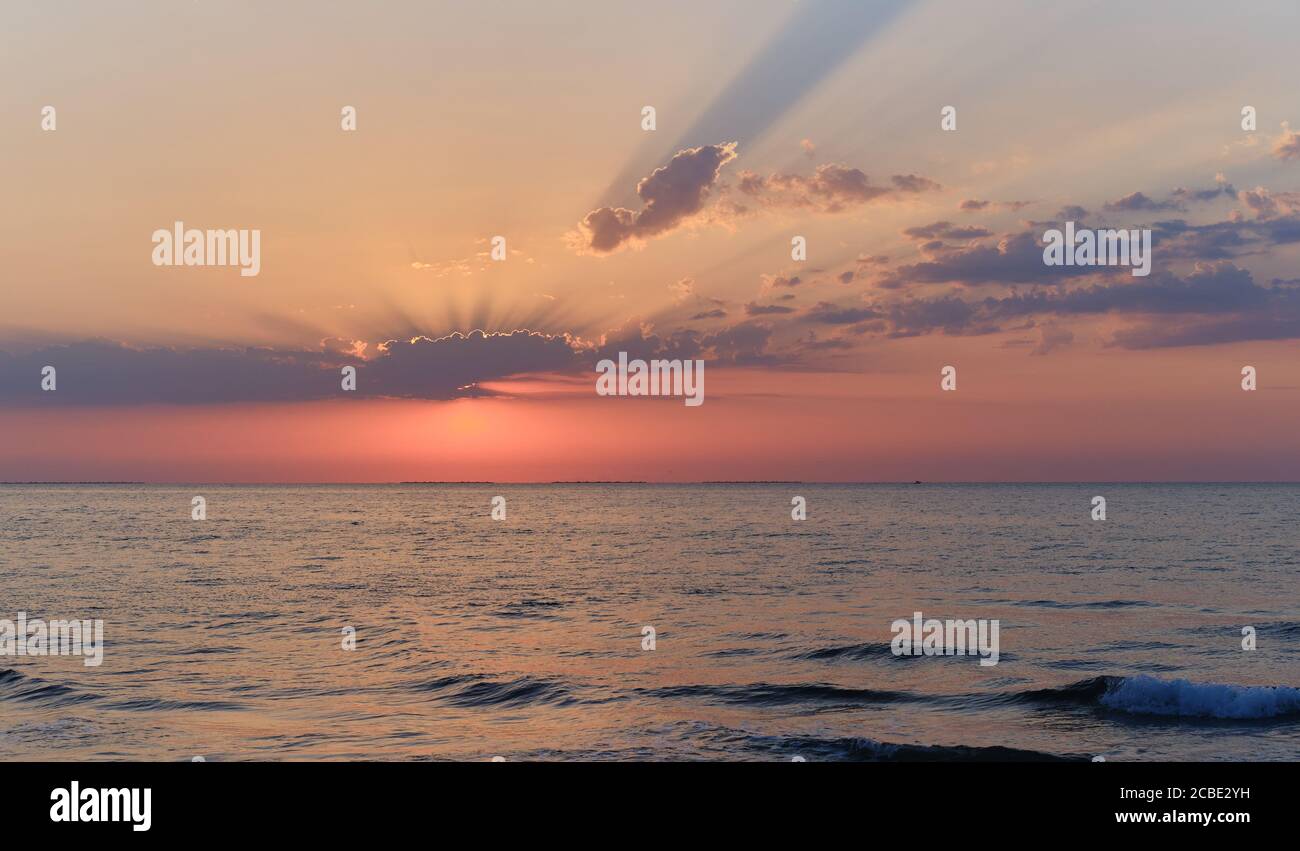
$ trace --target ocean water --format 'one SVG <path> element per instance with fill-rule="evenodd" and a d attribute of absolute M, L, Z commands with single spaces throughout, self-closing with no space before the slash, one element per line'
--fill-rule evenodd
<path fill-rule="evenodd" d="M 73 656 L 0 656 L 0 759 L 99 760 L 489 760 L 854 760 L 1040 758 L 1131 760 L 1297 760 L 1300 753 L 1300 485 L 720 485 L 0 486 L 0 618 L 103 619 L 106 645 L 100 667 Z M 917 611 L 927 618 L 998 619 L 1000 660 L 992 667 L 965 656 L 895 656 L 890 624 Z M 1090 519 L 1092 496 L 1107 497 L 1107 520 Z M 207 499 L 207 520 L 189 519 L 194 495 Z M 795 494 L 807 499 L 807 520 L 790 519 Z M 495 495 L 506 498 L 507 519 L 489 517 Z M 1255 628 L 1256 650 L 1242 649 L 1244 626 Z M 655 649 L 642 649 L 645 626 L 655 628 Z M 343 649 L 345 627 L 355 628 L 355 649 Z"/>

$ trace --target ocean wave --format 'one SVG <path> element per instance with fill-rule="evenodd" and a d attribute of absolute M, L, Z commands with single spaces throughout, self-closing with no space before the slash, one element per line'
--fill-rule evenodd
<path fill-rule="evenodd" d="M 71 687 L 47 681 L 37 677 L 25 675 L 13 669 L 0 669 L 0 699 L 54 706 L 68 706 L 102 699 L 100 695 L 79 691 Z"/>
<path fill-rule="evenodd" d="M 1300 689 L 1283 686 L 1247 686 L 1193 682 L 1184 679 L 1164 680 L 1147 676 L 1118 678 L 1100 698 L 1100 703 L 1108 708 L 1133 714 L 1242 720 L 1247 719 L 1266 719 L 1300 715 Z"/>
<path fill-rule="evenodd" d="M 1069 703 L 1095 706 L 1128 714 L 1228 720 L 1261 720 L 1300 716 L 1300 689 L 1284 686 L 1249 686 L 1194 682 L 1184 679 L 1167 680 L 1145 675 L 1132 676 L 1102 676 L 1083 680 L 1063 687 L 1026 691 L 1010 696 L 1011 702 L 1054 703 Z"/>
<path fill-rule="evenodd" d="M 893 655 L 891 645 L 886 642 L 869 642 L 860 644 L 822 647 L 794 654 L 793 658 L 801 660 L 826 661 L 851 660 L 865 660 L 875 658 L 888 657 Z M 905 658 L 918 658 L 907 655 Z"/>
<path fill-rule="evenodd" d="M 105 703 L 103 707 L 112 709 L 141 712 L 162 711 L 235 711 L 248 709 L 246 705 L 228 701 L 182 701 L 157 698 L 133 698 Z"/>
<path fill-rule="evenodd" d="M 100 708 L 131 711 L 234 710 L 247 708 L 240 704 L 224 701 L 181 701 L 158 698 L 135 698 L 111 701 L 103 695 L 79 690 L 65 685 L 50 682 L 41 678 L 25 675 L 12 669 L 1 669 L 0 674 L 0 699 L 60 708 L 86 703 L 94 703 Z"/>
<path fill-rule="evenodd" d="M 638 690 L 640 694 L 665 699 L 710 699 L 729 704 L 760 705 L 779 705 L 797 703 L 826 703 L 859 704 L 904 702 L 924 699 L 908 692 L 838 687 L 824 683 L 782 684 L 758 683 L 747 685 L 687 685 Z"/>
<path fill-rule="evenodd" d="M 1060 609 L 1112 609 L 1136 607 L 1153 607 L 1159 604 L 1142 600 L 1130 600 L 1116 599 L 1109 600 L 1078 602 L 1072 602 L 1049 600 L 1019 600 L 1009 601 L 1011 604 L 1030 607 L 1040 607 Z"/>
<path fill-rule="evenodd" d="M 1038 751 L 1000 746 L 924 745 L 890 743 L 861 738 L 853 738 L 829 742 L 830 751 L 842 754 L 840 758 L 855 761 L 888 762 L 1050 762 L 1087 761 L 1087 757 L 1076 755 L 1059 755 Z"/>
<path fill-rule="evenodd" d="M 1092 757 L 1079 754 L 1057 754 L 1033 750 L 1000 746 L 934 745 L 886 742 L 863 737 L 828 737 L 756 734 L 729 729 L 718 729 L 700 734 L 702 738 L 714 741 L 727 750 L 739 747 L 762 754 L 778 754 L 786 758 L 801 757 L 813 761 L 902 762 L 1049 762 L 1088 761 Z"/>
<path fill-rule="evenodd" d="M 576 701 L 569 689 L 552 681 L 523 677 L 507 681 L 494 681 L 475 675 L 454 675 L 412 685 L 411 690 L 433 693 L 437 698 L 460 707 L 514 707 L 544 705 L 564 705 Z"/>

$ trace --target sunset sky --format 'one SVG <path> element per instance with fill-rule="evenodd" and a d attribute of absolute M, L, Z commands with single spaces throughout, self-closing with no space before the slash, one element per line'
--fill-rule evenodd
<path fill-rule="evenodd" d="M 790 479 L 839 481 L 1300 480 L 1300 131 L 1300 11 L 1293 0 L 1237 6 L 1204 1 L 1082 4 L 748 0 L 613 2 L 201 3 L 4 3 L 0 21 L 0 479 L 193 481 L 644 480 Z M 596 396 L 594 362 L 617 353 L 705 360 L 705 402 Z M 1045 267 L 1041 234 L 1069 219 L 1086 228 L 1151 228 L 1155 253 L 1149 278 L 1123 267 Z M 260 229 L 262 270 L 153 266 L 151 233 L 178 220 L 190 227 Z M 340 367 L 357 366 L 358 391 L 341 391 Z M 57 391 L 41 391 L 41 366 L 57 367 Z M 939 390 L 944 365 L 958 368 L 958 390 Z M 488 259 L 492 236 L 506 237 L 507 260 Z M 1241 390 L 1242 366 L 1257 368 L 1259 390 Z M 793 236 L 807 238 L 807 261 L 791 260 Z M 342 107 L 356 107 L 357 130 L 340 129 Z M 940 110 L 956 107 L 957 130 L 941 130 Z M 57 130 L 40 127 L 45 105 L 57 108 Z M 642 107 L 656 108 L 656 130 L 642 130 Z M 1256 108 L 1257 129 L 1241 128 L 1246 105 Z"/>

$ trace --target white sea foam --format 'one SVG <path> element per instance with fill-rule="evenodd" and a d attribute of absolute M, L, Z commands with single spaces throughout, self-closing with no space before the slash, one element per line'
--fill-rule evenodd
<path fill-rule="evenodd" d="M 1123 679 L 1109 689 L 1100 699 L 1101 704 L 1113 709 L 1139 714 L 1236 719 L 1260 719 L 1300 713 L 1300 689 L 1282 686 L 1247 686 L 1193 682 L 1183 679 L 1165 680 L 1143 675 Z"/>

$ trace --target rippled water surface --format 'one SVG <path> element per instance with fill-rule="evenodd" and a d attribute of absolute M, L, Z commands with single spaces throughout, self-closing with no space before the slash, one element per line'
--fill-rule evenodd
<path fill-rule="evenodd" d="M 814 485 L 0 486 L 0 618 L 102 618 L 106 637 L 103 665 L 88 668 L 79 657 L 0 656 L 0 759 L 424 759 L 972 759 L 1014 756 L 1118 759 L 1300 759 L 1300 485 Z M 973 657 L 894 657 L 889 624 L 918 610 L 928 617 L 999 619 L 1001 659 L 981 667 Z M 1091 498 L 1107 497 L 1107 520 L 1090 520 Z M 206 497 L 208 520 L 189 519 L 194 495 Z M 807 498 L 807 521 L 790 519 L 794 495 Z M 491 520 L 491 499 L 507 498 L 507 520 Z M 1257 650 L 1242 650 L 1242 627 L 1255 627 Z M 656 629 L 655 650 L 641 649 L 644 626 Z M 341 647 L 348 626 L 356 628 L 356 650 Z"/>

